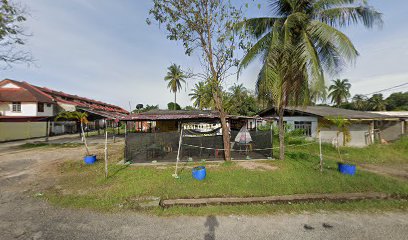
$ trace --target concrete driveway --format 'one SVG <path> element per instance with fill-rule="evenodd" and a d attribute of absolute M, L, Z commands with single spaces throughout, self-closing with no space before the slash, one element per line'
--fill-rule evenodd
<path fill-rule="evenodd" d="M 34 149 L 21 152 L 12 152 L 0 155 L 0 239 L 170 239 L 407 239 L 408 233 L 408 214 L 404 212 L 392 212 L 373 214 L 345 213 L 294 214 L 259 216 L 215 216 L 193 217 L 160 217 L 143 215 L 132 212 L 117 214 L 98 213 L 84 210 L 64 209 L 51 206 L 34 195 L 55 183 L 55 178 L 58 173 L 55 166 L 61 160 L 82 156 L 82 149 L 50 149 Z M 305 229 L 305 224 L 314 229 Z"/>

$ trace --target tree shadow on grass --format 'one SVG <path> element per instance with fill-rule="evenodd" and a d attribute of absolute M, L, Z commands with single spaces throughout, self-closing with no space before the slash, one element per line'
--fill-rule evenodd
<path fill-rule="evenodd" d="M 109 170 L 108 179 L 112 178 L 122 171 L 123 170 L 129 167 L 127 166 L 129 165 L 122 165 L 119 167 L 115 167 L 113 171 L 111 170 L 110 172 Z"/>

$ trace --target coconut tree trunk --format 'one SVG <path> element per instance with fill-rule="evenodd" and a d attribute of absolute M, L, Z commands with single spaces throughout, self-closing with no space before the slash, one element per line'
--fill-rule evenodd
<path fill-rule="evenodd" d="M 177 91 L 173 92 L 175 93 L 174 100 L 174 105 L 173 109 L 176 110 L 177 110 L 176 105 L 176 95 Z"/>
<path fill-rule="evenodd" d="M 279 156 L 280 160 L 284 160 L 285 158 L 285 133 L 284 118 L 283 120 L 284 114 L 284 107 L 281 106 L 278 110 L 279 116 L 278 124 L 279 126 Z"/>
<path fill-rule="evenodd" d="M 87 156 L 90 156 L 89 148 L 88 147 L 86 137 L 84 133 L 83 123 L 81 121 L 80 125 L 82 134 L 84 141 L 85 148 L 86 150 Z"/>

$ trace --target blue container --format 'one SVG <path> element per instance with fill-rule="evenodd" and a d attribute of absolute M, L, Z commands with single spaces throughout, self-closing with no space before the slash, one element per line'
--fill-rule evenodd
<path fill-rule="evenodd" d="M 194 178 L 200 181 L 205 179 L 206 177 L 206 168 L 203 166 L 199 166 L 192 169 L 192 174 L 193 178 Z"/>
<path fill-rule="evenodd" d="M 340 173 L 350 175 L 355 175 L 356 171 L 356 165 L 342 163 L 338 163 L 338 169 Z"/>
<path fill-rule="evenodd" d="M 96 161 L 96 155 L 91 155 L 89 156 L 85 156 L 84 159 L 85 164 L 94 164 Z"/>

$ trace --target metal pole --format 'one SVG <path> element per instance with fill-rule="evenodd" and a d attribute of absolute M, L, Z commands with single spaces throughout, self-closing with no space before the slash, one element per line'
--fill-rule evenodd
<path fill-rule="evenodd" d="M 271 124 L 271 158 L 273 158 L 273 121 Z"/>
<path fill-rule="evenodd" d="M 106 131 L 105 138 L 105 178 L 108 178 L 108 152 L 107 143 L 108 135 Z"/>
<path fill-rule="evenodd" d="M 176 178 L 178 178 L 177 172 L 178 168 L 178 164 L 180 159 L 180 153 L 182 141 L 183 131 L 183 127 L 181 124 L 181 130 L 180 132 L 179 143 L 177 157 L 175 172 L 172 176 Z"/>
<path fill-rule="evenodd" d="M 125 138 L 124 142 L 125 140 L 124 155 L 124 165 L 127 161 L 127 127 L 128 123 L 129 122 L 125 121 Z"/>
<path fill-rule="evenodd" d="M 322 152 L 321 137 L 321 133 L 319 129 L 318 133 L 319 137 L 319 151 L 320 155 L 319 153 L 320 159 L 320 170 L 322 173 L 323 169 L 323 159 Z"/>

